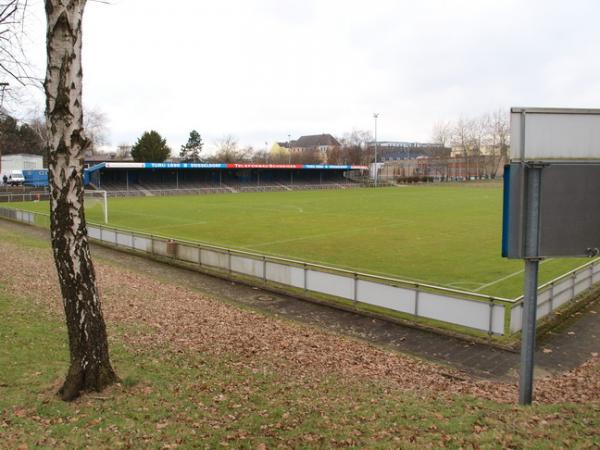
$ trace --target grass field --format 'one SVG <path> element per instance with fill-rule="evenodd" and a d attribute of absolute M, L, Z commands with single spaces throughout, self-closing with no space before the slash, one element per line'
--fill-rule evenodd
<path fill-rule="evenodd" d="M 109 198 L 109 221 L 111 225 L 156 234 L 325 264 L 360 271 L 510 298 L 518 296 L 522 291 L 522 262 L 506 260 L 500 257 L 502 194 L 500 184 L 474 184 L 466 185 L 413 186 L 393 188 L 234 194 L 226 195 L 127 198 Z M 544 282 L 584 263 L 587 260 L 551 259 L 542 262 L 539 279 Z M 12 206 L 30 210 L 47 211 L 48 205 L 43 203 L 21 203 Z M 101 208 L 95 207 L 88 210 L 88 221 L 102 222 Z"/>

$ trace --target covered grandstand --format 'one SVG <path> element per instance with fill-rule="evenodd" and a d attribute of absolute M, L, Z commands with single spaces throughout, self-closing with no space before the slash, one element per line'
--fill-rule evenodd
<path fill-rule="evenodd" d="M 108 162 L 103 162 L 85 170 L 84 183 L 92 188 L 109 191 L 115 195 L 149 195 L 164 194 L 175 190 L 185 193 L 231 192 L 331 188 L 343 188 L 357 183 L 352 180 L 363 171 L 367 170 L 367 166 L 343 165 L 264 164 L 179 163 Z"/>

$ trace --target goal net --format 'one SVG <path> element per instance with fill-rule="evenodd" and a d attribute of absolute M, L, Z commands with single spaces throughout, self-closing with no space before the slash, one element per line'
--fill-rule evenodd
<path fill-rule="evenodd" d="M 100 217 L 106 225 L 108 222 L 108 197 L 106 191 L 92 190 L 84 190 L 84 207 L 86 212 L 86 216 L 91 217 Z"/>

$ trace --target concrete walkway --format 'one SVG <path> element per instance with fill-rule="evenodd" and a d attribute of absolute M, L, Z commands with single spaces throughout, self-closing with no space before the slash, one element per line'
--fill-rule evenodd
<path fill-rule="evenodd" d="M 291 296 L 281 295 L 214 277 L 97 245 L 92 245 L 92 252 L 94 257 L 118 266 L 150 276 L 168 283 L 193 289 L 208 297 L 241 305 L 276 316 L 321 327 L 335 332 L 364 340 L 383 347 L 439 363 L 450 365 L 476 376 L 515 382 L 518 378 L 519 354 L 464 340 L 440 335 L 426 331 L 299 300 Z M 562 325 L 539 340 L 536 356 L 536 370 L 538 375 L 557 374 L 578 366 L 591 357 L 592 352 L 600 352 L 600 300 L 596 299 L 581 311 L 567 318 Z M 47 238 L 48 234 L 43 230 L 0 220 L 0 227 L 40 237 Z"/>

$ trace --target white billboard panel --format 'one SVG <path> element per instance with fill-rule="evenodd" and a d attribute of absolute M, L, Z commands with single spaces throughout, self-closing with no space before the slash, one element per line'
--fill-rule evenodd
<path fill-rule="evenodd" d="M 600 160 L 600 109 L 537 108 L 528 108 L 512 107 L 511 112 L 511 157 L 512 161 L 525 160 Z"/>

